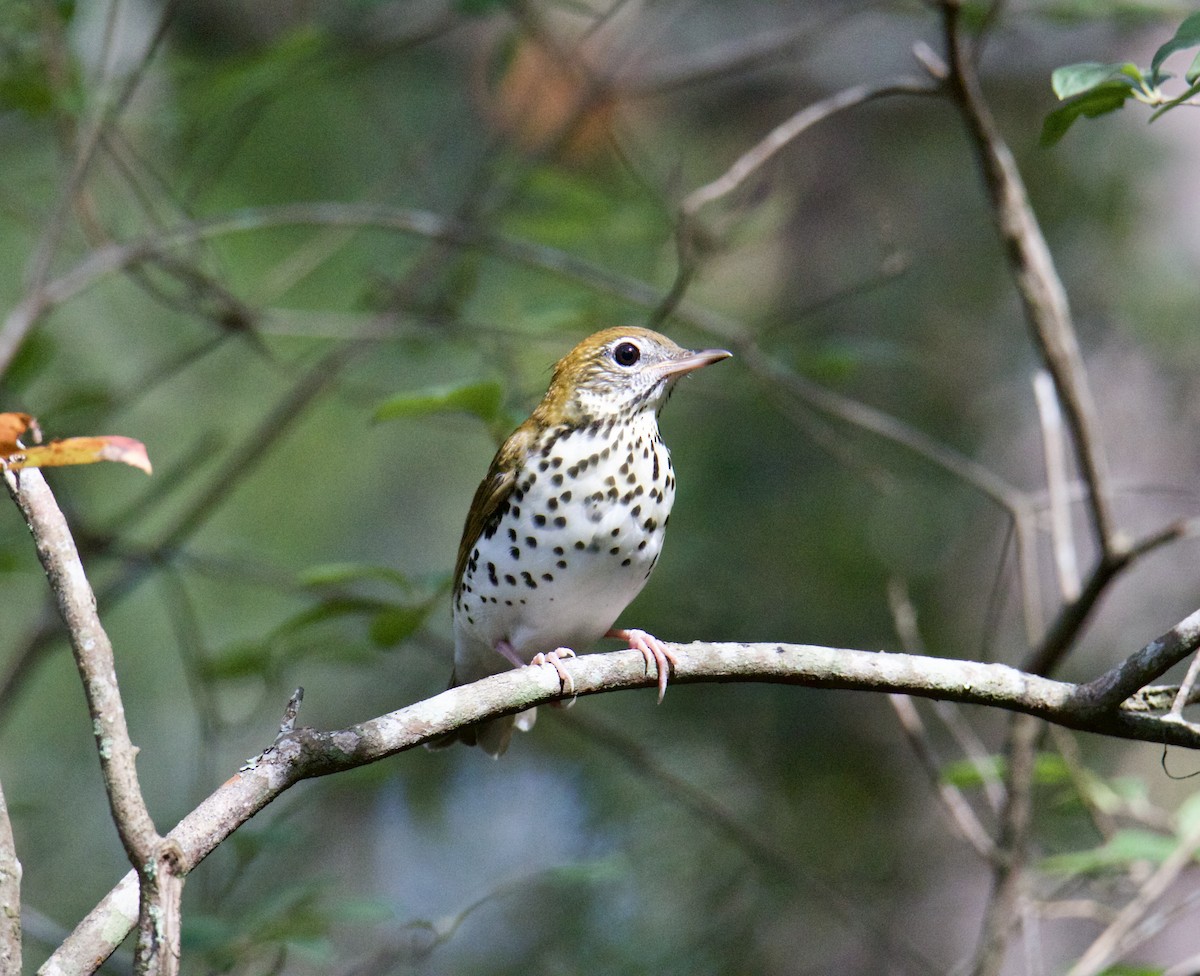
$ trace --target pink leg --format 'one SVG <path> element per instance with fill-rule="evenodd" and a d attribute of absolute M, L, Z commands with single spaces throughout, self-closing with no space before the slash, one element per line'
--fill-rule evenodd
<path fill-rule="evenodd" d="M 557 671 L 563 692 L 573 694 L 574 690 L 573 680 L 561 664 L 561 660 L 575 656 L 575 652 L 571 648 L 561 647 L 547 654 L 540 653 L 536 655 L 528 662 L 528 666 L 551 666 Z M 526 666 L 526 662 L 521 659 L 507 640 L 499 640 L 495 646 L 495 650 L 518 668 Z"/>
<path fill-rule="evenodd" d="M 495 650 L 504 657 L 516 667 L 522 667 L 526 666 L 526 662 L 520 659 L 510 643 L 506 640 L 502 639 L 496 643 Z"/>
<path fill-rule="evenodd" d="M 574 690 L 573 680 L 561 664 L 561 660 L 566 658 L 575 657 L 575 653 L 571 648 L 561 647 L 546 654 L 540 653 L 534 656 L 529 662 L 530 666 L 552 666 L 558 673 L 561 689 L 564 693 L 573 694 Z"/>
<path fill-rule="evenodd" d="M 637 650 L 644 656 L 648 673 L 652 663 L 657 669 L 659 700 L 661 702 L 665 694 L 670 669 L 678 663 L 675 656 L 662 641 L 644 631 L 637 629 L 620 629 L 614 628 L 605 633 L 606 637 L 620 639 L 628 642 L 630 649 Z"/>

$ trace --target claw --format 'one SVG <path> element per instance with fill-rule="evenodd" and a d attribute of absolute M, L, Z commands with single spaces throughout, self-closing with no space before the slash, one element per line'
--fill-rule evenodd
<path fill-rule="evenodd" d="M 574 694 L 574 685 L 573 680 L 567 671 L 563 668 L 561 661 L 565 658 L 575 657 L 575 653 L 571 648 L 561 647 L 546 654 L 540 653 L 534 656 L 529 662 L 529 666 L 552 666 L 557 672 L 559 677 L 561 689 L 565 694 Z"/>
<path fill-rule="evenodd" d="M 648 674 L 652 663 L 657 671 L 658 700 L 660 704 L 664 697 L 670 671 L 678 662 L 675 656 L 662 641 L 647 632 L 637 629 L 614 629 L 608 631 L 605 636 L 626 641 L 631 649 L 639 651 L 643 655 Z"/>

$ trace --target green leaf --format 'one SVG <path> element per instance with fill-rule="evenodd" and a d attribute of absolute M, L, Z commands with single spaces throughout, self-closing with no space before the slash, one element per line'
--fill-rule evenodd
<path fill-rule="evenodd" d="M 416 606 L 393 605 L 379 612 L 373 618 L 369 627 L 370 638 L 379 647 L 394 647 L 410 636 L 421 626 L 428 615 L 430 608 L 429 603 Z"/>
<path fill-rule="evenodd" d="M 1175 838 L 1139 829 L 1120 830 L 1109 840 L 1100 846 L 1089 850 L 1059 854 L 1043 859 L 1041 866 L 1047 872 L 1065 874 L 1092 873 L 1124 868 L 1134 862 L 1145 861 L 1160 863 L 1178 846 Z"/>
<path fill-rule="evenodd" d="M 1185 79 L 1190 85 L 1200 80 L 1200 53 L 1197 53 L 1185 74 Z"/>
<path fill-rule="evenodd" d="M 264 642 L 246 642 L 229 646 L 203 662 L 201 670 L 205 677 L 220 680 L 234 680 L 265 675 L 269 673 L 273 666 L 271 651 Z"/>
<path fill-rule="evenodd" d="M 503 386 L 496 381 L 484 381 L 458 386 L 441 386 L 399 394 L 379 405 L 374 412 L 373 419 L 377 421 L 423 416 L 444 411 L 456 411 L 468 413 L 490 424 L 499 416 L 504 394 Z"/>
<path fill-rule="evenodd" d="M 1119 83 L 1111 82 L 1091 90 L 1048 114 L 1043 124 L 1040 142 L 1043 147 L 1052 146 L 1061 140 L 1072 124 L 1081 116 L 1092 118 L 1120 109 L 1131 94 L 1131 90 L 1126 86 Z"/>
<path fill-rule="evenodd" d="M 1160 69 L 1165 59 L 1175 52 L 1195 46 L 1200 45 L 1200 12 L 1191 15 L 1184 20 L 1172 38 L 1158 48 L 1151 61 L 1151 76 L 1157 82 L 1160 76 Z M 1188 81 L 1192 82 L 1191 72 L 1197 67 L 1194 61 L 1189 73 Z"/>
<path fill-rule="evenodd" d="M 1064 100 L 1093 90 L 1105 85 L 1112 84 L 1127 88 L 1133 88 L 1141 85 L 1142 77 L 1140 70 L 1130 62 L 1114 63 L 1084 62 L 1065 66 L 1055 69 L 1051 76 L 1052 88 L 1059 99 Z"/>
<path fill-rule="evenodd" d="M 405 574 L 390 567 L 373 564 L 342 562 L 312 566 L 298 574 L 298 583 L 307 587 L 339 586 L 363 580 L 378 580 L 393 584 L 406 592 L 412 589 L 412 583 Z"/>
<path fill-rule="evenodd" d="M 964 759 L 946 763 L 942 768 L 941 777 L 944 782 L 962 788 L 978 788 L 989 782 L 999 782 L 1007 771 L 1004 756 L 992 755 L 979 762 Z M 1057 753 L 1038 753 L 1035 762 L 1035 783 L 1042 786 L 1057 785 L 1069 779 L 1069 772 L 1064 761 Z"/>

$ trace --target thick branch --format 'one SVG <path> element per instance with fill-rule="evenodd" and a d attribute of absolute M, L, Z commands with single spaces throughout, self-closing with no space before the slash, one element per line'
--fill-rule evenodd
<path fill-rule="evenodd" d="M 994 706 L 1037 716 L 1071 728 L 1118 737 L 1200 749 L 1200 729 L 1129 709 L 1098 715 L 1077 705 L 1078 686 L 1026 674 L 1007 666 L 909 655 L 791 644 L 697 643 L 671 646 L 678 659 L 673 685 L 707 682 L 758 681 L 830 688 L 899 692 L 931 698 Z M 328 733 L 303 728 L 284 735 L 261 758 L 232 777 L 177 826 L 167 838 L 179 845 L 179 871 L 190 871 L 236 829 L 297 782 L 378 761 L 485 718 L 520 710 L 563 697 L 554 670 L 522 667 L 460 687 L 361 724 Z M 131 874 L 100 903 L 41 969 L 43 976 L 74 972 L 80 960 L 105 958 L 124 938 L 136 912 L 136 878 Z M 624 689 L 656 687 L 656 675 L 647 674 L 642 656 L 635 650 L 585 655 L 563 663 L 580 696 Z"/>

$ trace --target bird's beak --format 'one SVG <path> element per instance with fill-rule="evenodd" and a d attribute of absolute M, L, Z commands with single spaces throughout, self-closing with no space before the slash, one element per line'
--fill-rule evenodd
<path fill-rule="evenodd" d="M 682 356 L 667 363 L 662 364 L 659 368 L 663 376 L 679 376 L 694 371 L 732 356 L 731 352 L 721 349 L 712 349 L 700 351 L 687 351 Z"/>

